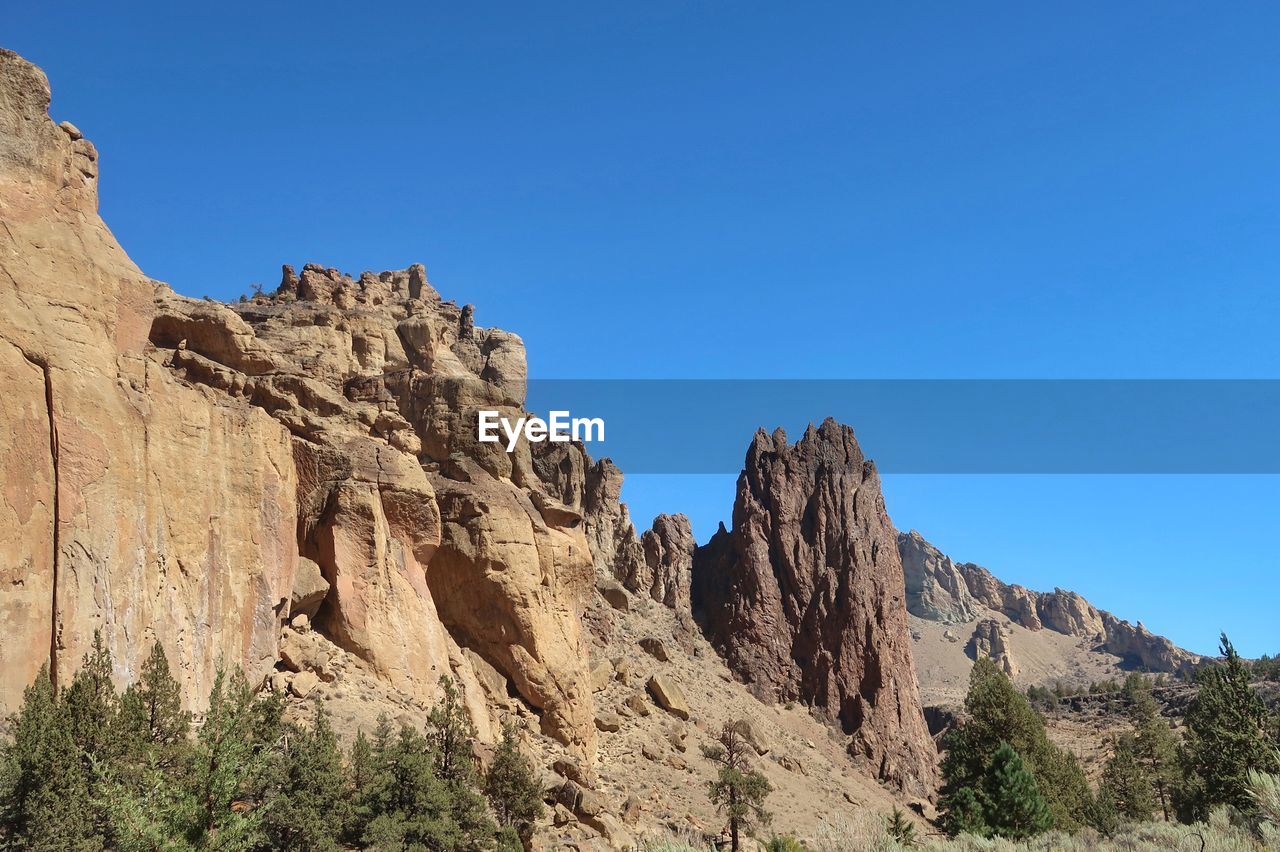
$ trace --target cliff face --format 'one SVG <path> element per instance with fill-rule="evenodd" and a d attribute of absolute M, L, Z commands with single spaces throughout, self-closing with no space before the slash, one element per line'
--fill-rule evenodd
<path fill-rule="evenodd" d="M 141 274 L 97 216 L 97 153 L 72 125 L 55 126 L 46 114 L 51 94 L 43 73 L 11 52 L 0 51 L 0 371 L 5 403 L 0 419 L 0 587 L 0 621 L 6 632 L 0 647 L 0 713 L 12 710 L 41 665 L 48 663 L 57 681 L 64 681 L 101 627 L 123 680 L 135 674 L 153 636 L 163 641 L 192 695 L 207 693 L 218 658 L 236 661 L 260 675 L 271 667 L 297 564 L 295 475 L 289 431 L 258 408 L 177 379 L 149 351 L 147 335 L 156 313 L 154 283 Z"/>
<path fill-rule="evenodd" d="M 305 597 L 316 628 L 403 696 L 428 701 L 445 672 L 459 680 L 483 736 L 492 729 L 474 669 L 497 670 L 541 716 L 543 729 L 586 758 L 597 740 L 577 610 L 592 584 L 593 558 L 578 509 L 564 505 L 537 476 L 527 445 L 512 454 L 475 440 L 475 408 L 520 411 L 525 387 L 524 346 L 514 334 L 476 327 L 472 309 L 441 300 L 419 267 L 353 278 L 317 266 L 285 271 L 278 292 L 232 306 L 183 298 L 140 273 L 96 214 L 96 151 L 71 125 L 55 126 L 47 115 L 51 92 L 41 71 L 8 51 L 0 54 L 0 267 L 0 383 L 4 388 L 0 568 L 3 573 L 0 711 L 9 712 L 44 662 L 62 679 L 77 665 L 96 627 L 102 630 L 124 682 L 132 678 L 153 637 L 163 642 L 197 710 L 219 660 L 237 663 L 258 679 L 274 668 L 292 599 Z M 292 594 L 301 557 L 315 561 L 329 589 L 308 575 L 303 597 Z M 562 484 L 583 493 L 589 459 Z"/>
<path fill-rule="evenodd" d="M 693 600 L 710 638 L 733 669 L 760 698 L 771 701 L 802 701 L 824 712 L 853 736 L 849 752 L 885 781 L 915 793 L 933 789 L 935 752 L 924 722 L 915 679 L 907 621 L 902 567 L 874 465 L 863 456 L 850 429 L 828 420 L 791 446 L 780 429 L 772 435 L 760 431 L 752 442 L 738 484 L 731 531 L 722 530 L 695 556 Z"/>
<path fill-rule="evenodd" d="M 1000 581 L 989 570 L 973 563 L 955 563 L 915 531 L 897 535 L 906 578 L 908 611 L 915 617 L 944 624 L 960 624 L 982 619 L 970 647 L 983 648 L 991 647 L 991 613 L 1031 631 L 1046 630 L 1081 639 L 1092 650 L 1119 658 L 1126 666 L 1147 671 L 1172 673 L 1190 669 L 1200 658 L 1176 646 L 1171 641 L 1099 609 L 1077 593 L 1059 588 L 1051 592 L 1036 592 Z M 1008 671 L 1013 652 L 1002 646 L 999 654 Z"/>

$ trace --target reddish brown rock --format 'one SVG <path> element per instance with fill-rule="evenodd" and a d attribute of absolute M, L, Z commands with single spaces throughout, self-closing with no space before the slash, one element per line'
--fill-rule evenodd
<path fill-rule="evenodd" d="M 903 575 L 893 527 L 887 515 L 875 466 L 864 457 L 850 429 L 829 419 L 791 446 L 783 432 L 757 432 L 738 483 L 732 533 L 722 529 L 694 558 L 694 607 L 702 614 L 709 636 L 732 668 L 762 698 L 772 701 L 802 700 L 825 713 L 852 736 L 851 752 L 876 776 L 904 790 L 931 795 L 936 777 L 936 754 L 924 721 L 916 684 L 907 621 Z"/>
<path fill-rule="evenodd" d="M 679 615 L 687 615 L 691 610 L 690 593 L 693 558 L 696 546 L 688 516 L 681 514 L 672 515 L 662 514 L 654 519 L 652 527 L 640 536 L 644 555 L 644 571 L 637 577 L 636 586 L 654 600 L 674 609 Z"/>

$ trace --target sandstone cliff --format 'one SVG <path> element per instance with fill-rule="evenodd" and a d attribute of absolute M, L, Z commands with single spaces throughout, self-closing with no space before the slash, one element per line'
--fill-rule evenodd
<path fill-rule="evenodd" d="M 901 562 L 874 465 L 864 457 L 850 429 L 828 420 L 791 445 L 781 429 L 771 435 L 761 430 L 752 441 L 738 485 L 731 532 L 723 529 L 695 557 L 693 600 L 710 638 L 734 670 L 759 697 L 771 701 L 802 701 L 826 713 L 853 737 L 849 751 L 884 781 L 917 793 L 933 790 L 935 752 L 925 726 L 914 675 Z"/>
<path fill-rule="evenodd" d="M 6 634 L 0 645 L 0 712 L 10 712 L 42 664 L 63 682 L 85 651 L 95 628 L 102 628 L 122 681 L 135 674 L 153 636 L 164 643 L 192 696 L 207 693 L 218 659 L 233 661 L 260 675 L 271 669 L 298 562 L 295 469 L 289 431 L 260 408 L 177 378 L 150 349 L 148 335 L 156 315 L 156 286 L 130 261 L 97 215 L 97 152 L 71 124 L 55 125 L 46 115 L 51 95 L 44 73 L 9 51 L 0 51 L 0 357 L 0 385 L 6 401 L 0 416 L 0 587 L 0 620 Z"/>
<path fill-rule="evenodd" d="M 420 267 L 353 278 L 319 266 L 285 270 L 278 292 L 232 306 L 183 298 L 141 274 L 96 215 L 97 152 L 74 127 L 49 120 L 50 91 L 42 72 L 10 52 L 0 53 L 0 266 L 0 377 L 6 393 L 0 545 L 3 688 L 0 711 L 9 711 L 44 662 L 60 680 L 77 664 L 94 629 L 101 629 L 126 682 L 154 637 L 165 645 L 197 710 L 219 661 L 238 664 L 262 679 L 278 665 L 281 630 L 298 600 L 321 632 L 399 694 L 430 701 L 444 672 L 459 680 L 483 735 L 492 724 L 475 671 L 498 672 L 541 716 L 544 729 L 586 759 L 594 754 L 596 735 L 578 616 L 593 575 L 593 557 L 578 509 L 563 505 L 538 478 L 526 445 L 513 454 L 475 442 L 475 408 L 521 409 L 525 379 L 524 347 L 514 334 L 475 326 L 473 309 L 441 300 Z M 294 594 L 300 559 L 315 561 L 324 583 L 305 575 L 306 594 Z M 589 463 L 566 486 L 583 492 Z"/>

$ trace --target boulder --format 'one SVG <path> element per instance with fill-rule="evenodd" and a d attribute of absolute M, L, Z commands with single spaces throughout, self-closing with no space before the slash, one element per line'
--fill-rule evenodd
<path fill-rule="evenodd" d="M 686 720 L 690 718 L 690 711 L 688 703 L 682 691 L 668 676 L 661 674 L 654 674 L 648 681 L 648 689 L 658 706 L 680 719 Z"/>
<path fill-rule="evenodd" d="M 325 580 L 317 563 L 305 557 L 300 557 L 298 570 L 295 576 L 290 602 L 290 614 L 302 614 L 309 618 L 314 618 L 331 585 Z"/>
<path fill-rule="evenodd" d="M 671 659 L 665 643 L 660 639 L 651 636 L 640 639 L 639 643 L 640 647 L 651 656 L 662 662 L 666 662 Z"/>

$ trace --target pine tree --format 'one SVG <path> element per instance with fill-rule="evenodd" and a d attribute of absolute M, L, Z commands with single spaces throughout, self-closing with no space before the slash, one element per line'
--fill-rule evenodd
<path fill-rule="evenodd" d="M 362 823 L 360 842 L 372 848 L 444 850 L 456 850 L 466 839 L 452 818 L 452 803 L 448 787 L 436 774 L 436 759 L 426 738 L 407 725 L 402 726 L 398 736 L 391 736 L 389 723 L 383 718 L 371 746 L 370 776 L 359 804 Z"/>
<path fill-rule="evenodd" d="M 1093 802 L 1086 777 L 1075 756 L 1053 745 L 1048 739 L 1042 718 L 991 659 L 983 657 L 974 662 L 965 703 L 968 720 L 948 734 L 945 744 L 947 752 L 942 764 L 943 784 L 939 804 L 943 814 L 943 823 L 953 835 L 991 821 L 986 816 L 979 820 L 974 811 L 975 799 L 985 811 L 990 805 L 983 800 L 981 790 L 990 760 L 1003 741 L 1009 743 L 1038 782 L 1053 815 L 1055 827 L 1071 831 L 1081 825 L 1090 812 Z M 960 812 L 953 818 L 948 813 L 953 810 Z"/>
<path fill-rule="evenodd" d="M 1157 704 L 1149 689 L 1134 696 L 1130 710 L 1134 725 L 1134 755 L 1139 765 L 1151 783 L 1157 804 L 1164 820 L 1169 821 L 1172 802 L 1172 792 L 1178 781 L 1178 764 L 1177 759 L 1178 739 L 1167 721 L 1161 717 Z"/>
<path fill-rule="evenodd" d="M 738 852 L 741 848 L 741 834 L 750 832 L 757 826 L 767 825 L 772 817 L 763 807 L 763 802 L 772 789 L 764 775 L 750 768 L 747 757 L 748 746 L 743 733 L 743 722 L 726 722 L 714 746 L 702 746 L 703 755 L 719 767 L 716 780 L 708 783 L 710 800 L 727 817 L 731 841 L 731 852 Z"/>
<path fill-rule="evenodd" d="M 1183 761 L 1187 782 L 1179 792 L 1180 816 L 1192 820 L 1205 819 L 1212 806 L 1230 804 L 1245 813 L 1254 813 L 1255 805 L 1247 790 L 1247 772 L 1251 769 L 1269 773 L 1280 770 L 1272 746 L 1272 721 L 1264 703 L 1250 686 L 1250 673 L 1226 635 L 1222 634 L 1220 649 L 1225 661 L 1196 673 L 1199 690 L 1186 713 L 1187 735 Z"/>
<path fill-rule="evenodd" d="M 978 790 L 971 786 L 963 786 L 955 789 L 950 793 L 946 802 L 946 809 L 941 813 L 940 826 L 951 837 L 963 834 L 985 837 L 990 835 L 991 829 L 986 820 L 986 809 Z"/>
<path fill-rule="evenodd" d="M 1104 769 L 1098 797 L 1104 802 L 1108 812 L 1129 820 L 1144 821 L 1150 819 L 1156 806 L 1154 789 L 1138 758 L 1135 738 L 1127 733 L 1118 739 L 1113 756 L 1109 759 Z"/>
<path fill-rule="evenodd" d="M 273 849 L 312 852 L 326 852 L 340 848 L 339 842 L 348 821 L 350 792 L 337 739 L 324 711 L 320 709 L 315 722 L 309 729 L 293 724 L 287 725 L 283 748 L 278 760 L 277 777 L 264 815 L 263 830 Z"/>
<path fill-rule="evenodd" d="M 477 791 L 480 782 L 477 764 L 472 747 L 476 734 L 475 728 L 451 678 L 442 675 L 440 682 L 442 696 L 428 715 L 427 738 L 434 759 L 436 776 L 447 786 L 451 808 L 451 818 L 461 836 L 456 849 L 460 852 L 481 849 L 488 844 L 496 830 L 487 813 L 484 797 Z"/>
<path fill-rule="evenodd" d="M 185 784 L 183 812 L 178 816 L 188 840 L 197 845 L 215 842 L 221 848 L 247 846 L 257 841 L 265 812 L 262 807 L 270 779 L 274 750 L 280 745 L 283 705 L 277 696 L 256 700 L 242 671 L 237 666 L 229 674 L 220 667 L 216 674 L 205 721 L 196 739 L 191 770 Z"/>
<path fill-rule="evenodd" d="M 13 737 L 0 755 L 0 848 L 15 850 L 97 850 L 104 846 L 105 838 L 97 832 L 90 803 L 90 791 L 80 752 L 72 733 L 72 722 L 66 707 L 56 696 L 48 669 L 45 664 L 32 685 L 25 690 L 22 705 L 10 721 Z"/>
<path fill-rule="evenodd" d="M 988 804 L 986 818 L 992 835 L 1014 840 L 1024 839 L 1044 832 L 1053 825 L 1053 817 L 1032 773 L 1027 769 L 1018 753 L 1006 742 L 1002 742 L 994 754 L 986 774 L 984 791 Z"/>
<path fill-rule="evenodd" d="M 889 838 L 898 845 L 904 847 L 915 847 L 918 841 L 915 832 L 915 827 L 902 810 L 895 806 L 891 814 L 886 821 L 886 832 Z"/>
<path fill-rule="evenodd" d="M 542 788 L 530 762 L 519 750 L 516 725 L 508 720 L 502 727 L 502 735 L 485 778 L 485 793 L 501 827 L 514 829 L 522 836 L 527 835 L 532 825 L 543 813 Z"/>

